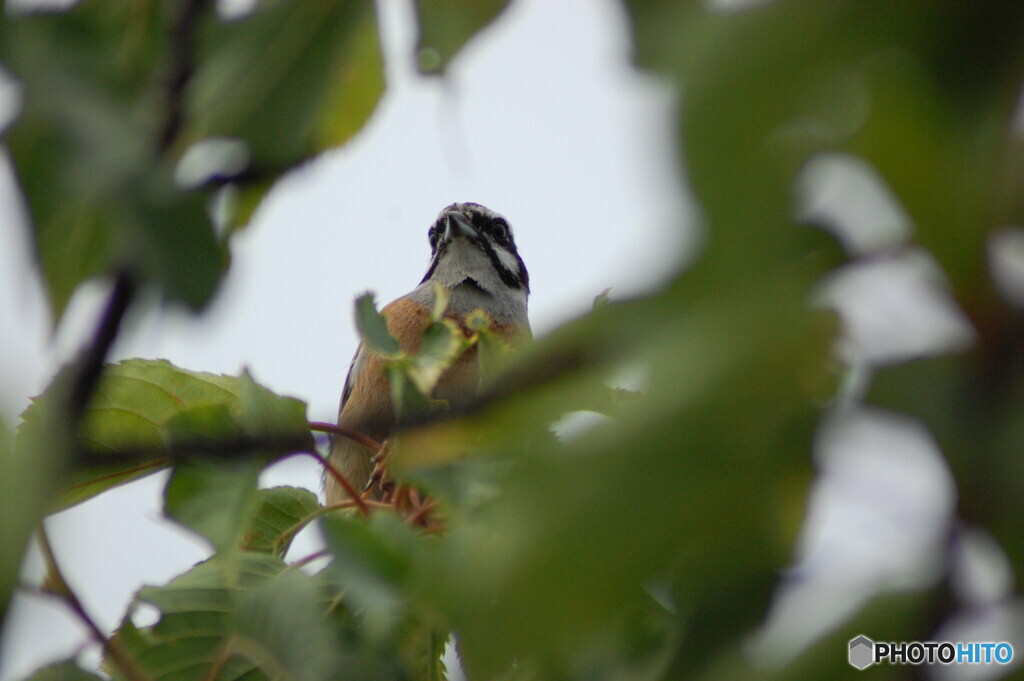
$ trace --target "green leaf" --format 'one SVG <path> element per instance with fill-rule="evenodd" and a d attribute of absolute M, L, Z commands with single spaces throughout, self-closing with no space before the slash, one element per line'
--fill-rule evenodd
<path fill-rule="evenodd" d="M 443 71 L 451 60 L 469 40 L 497 17 L 508 4 L 508 0 L 457 0 L 417 0 L 416 5 L 419 27 L 418 57 L 421 71 L 426 73 Z"/>
<path fill-rule="evenodd" d="M 680 602 L 690 611 L 714 595 L 745 588 L 744 611 L 736 613 L 736 627 L 753 626 L 766 604 L 778 569 L 785 563 L 791 530 L 781 530 L 779 491 L 793 478 L 805 480 L 815 412 L 804 387 L 788 377 L 819 373 L 827 355 L 827 336 L 804 312 L 797 292 L 762 281 L 763 292 L 740 307 L 712 300 L 649 332 L 639 355 L 656 367 L 647 395 L 639 397 L 615 427 L 603 428 L 564 445 L 540 443 L 497 482 L 501 494 L 451 528 L 442 542 L 445 558 L 439 603 L 450 603 L 468 675 L 486 677 L 502 673 L 514 662 L 545 664 L 545 660 L 578 661 L 593 637 L 622 636 L 629 629 L 625 615 L 647 601 L 642 585 L 671 576 Z M 482 429 L 499 419 L 514 421 L 522 414 L 520 400 L 512 399 L 491 417 L 480 415 Z M 499 432 L 508 451 L 524 431 Z M 662 301 L 666 311 L 683 302 L 671 294 Z M 737 330 L 744 327 L 761 340 L 754 346 Z M 774 307 L 754 312 L 771 297 Z M 743 504 L 735 504 L 737 490 L 743 490 Z M 680 385 L 679 375 L 687 375 L 688 386 Z M 748 387 L 772 385 L 770 392 Z"/>
<path fill-rule="evenodd" d="M 295 535 L 310 521 L 319 515 L 322 509 L 315 494 L 305 489 L 285 486 L 256 491 L 256 507 L 249 520 L 241 539 L 240 547 L 244 550 L 267 553 L 281 558 L 285 556 Z"/>
<path fill-rule="evenodd" d="M 314 447 L 305 416 L 305 404 L 293 398 L 277 396 L 255 383 L 248 374 L 235 377 L 183 370 L 163 360 L 128 360 L 106 368 L 83 418 L 81 441 L 88 454 L 85 464 L 73 472 L 73 483 L 57 501 L 57 508 L 65 508 L 121 484 L 153 472 L 170 463 L 170 458 L 193 454 L 228 458 L 251 457 L 264 459 Z M 46 446 L 47 439 L 62 431 L 43 417 L 56 401 L 60 384 L 56 382 L 28 408 L 23 416 L 25 423 L 19 430 L 19 450 L 30 454 Z M 73 441 L 64 446 L 66 452 L 74 451 Z"/>
<path fill-rule="evenodd" d="M 325 542 L 334 559 L 322 574 L 341 590 L 341 599 L 359 616 L 359 625 L 368 642 L 398 655 L 411 678 L 437 678 L 443 669 L 440 658 L 450 630 L 428 597 L 424 576 L 424 567 L 437 565 L 430 541 L 391 513 L 376 513 L 368 518 L 344 517 L 338 514 L 325 515 L 320 522 Z"/>
<path fill-rule="evenodd" d="M 444 318 L 444 314 L 447 310 L 451 297 L 451 292 L 440 283 L 435 281 L 432 286 L 433 300 L 433 304 L 431 312 L 431 321 L 435 323 L 439 322 Z"/>
<path fill-rule="evenodd" d="M 75 476 L 81 479 L 61 490 L 53 506 L 50 510 L 57 511 L 69 508 L 94 497 L 108 490 L 144 477 L 161 470 L 167 466 L 168 462 L 162 459 L 157 459 L 126 468 L 114 470 L 108 473 L 97 475 L 97 471 L 91 470 L 85 474 L 81 472 Z"/>
<path fill-rule="evenodd" d="M 476 310 L 467 317 L 466 322 L 468 328 L 476 333 L 476 338 L 474 343 L 478 368 L 478 375 L 479 389 L 483 391 L 494 386 L 496 380 L 508 366 L 513 356 L 511 345 L 500 336 L 491 330 L 492 322 L 486 313 L 481 310 Z"/>
<path fill-rule="evenodd" d="M 101 681 L 102 677 L 82 669 L 72 658 L 48 665 L 39 669 L 24 681 Z"/>
<path fill-rule="evenodd" d="M 166 486 L 164 497 L 164 511 L 170 518 L 208 539 L 215 549 L 223 551 L 232 548 L 238 544 L 255 508 L 258 476 L 262 467 L 258 461 L 240 462 L 207 461 L 196 459 L 177 464 Z"/>
<path fill-rule="evenodd" d="M 386 622 L 396 617 L 402 605 L 401 588 L 412 570 L 412 558 L 408 540 L 399 542 L 398 537 L 408 532 L 397 519 L 389 514 L 376 514 L 368 522 L 362 518 L 342 517 L 333 513 L 320 519 L 320 526 L 327 546 L 334 556 L 330 572 L 349 588 L 346 597 L 352 599 L 356 608 L 370 611 L 374 617 Z"/>
<path fill-rule="evenodd" d="M 44 396 L 37 398 L 23 414 L 13 442 L 13 453 L 8 448 L 12 444 L 6 431 L 0 433 L 0 494 L 10 508 L 0 515 L 0 593 L 0 611 L 5 609 L 9 601 L 10 591 L 15 585 L 30 533 L 46 514 L 55 494 L 68 479 L 76 444 L 68 424 L 72 418 L 70 405 L 76 371 L 74 365 L 66 365 L 56 376 Z"/>
<path fill-rule="evenodd" d="M 432 323 L 425 329 L 420 341 L 420 346 L 408 365 L 408 377 L 423 395 L 430 395 L 442 375 L 459 357 L 466 350 L 468 343 L 458 326 L 451 319 L 443 319 Z"/>
<path fill-rule="evenodd" d="M 398 341 L 390 334 L 385 317 L 378 312 L 372 294 L 366 293 L 357 298 L 355 308 L 355 322 L 362 341 L 368 349 L 386 358 L 398 358 L 402 352 Z"/>
<path fill-rule="evenodd" d="M 195 141 L 211 136 L 239 138 L 247 142 L 255 169 L 284 170 L 318 152 L 347 141 L 361 128 L 377 106 L 384 87 L 382 58 L 373 3 L 367 1 L 315 0 L 308 2 L 263 3 L 240 20 L 211 22 L 201 38 L 199 69 L 189 89 L 186 140 Z"/>
<path fill-rule="evenodd" d="M 306 435 L 297 439 L 303 442 L 306 449 L 313 450 L 313 442 L 308 426 L 306 415 L 306 404 L 299 399 L 279 396 L 256 382 L 246 370 L 238 379 L 239 408 L 237 418 L 240 426 L 248 433 L 254 434 L 258 437 L 274 438 L 284 434 Z M 280 453 L 271 449 L 267 456 L 274 456 Z"/>
<path fill-rule="evenodd" d="M 323 574 L 310 576 L 265 553 L 245 552 L 211 558 L 161 587 L 147 586 L 140 590 L 113 637 L 152 681 L 183 681 L 203 679 L 259 681 L 263 679 L 349 679 L 370 681 L 378 679 L 404 678 L 402 654 L 395 641 L 367 639 L 360 619 L 344 606 L 334 581 Z M 132 620 L 142 603 L 157 608 L 159 620 L 151 626 L 138 627 Z"/>
<path fill-rule="evenodd" d="M 442 400 L 435 400 L 426 395 L 418 388 L 417 384 L 411 377 L 410 367 L 412 362 L 411 358 L 404 358 L 400 360 L 392 360 L 386 366 L 386 371 L 389 381 L 393 408 L 399 422 L 414 420 L 425 415 L 445 408 L 448 404 Z"/>
<path fill-rule="evenodd" d="M 218 679 L 236 679 L 247 674 L 249 679 L 269 679 L 277 677 L 276 670 L 260 670 L 260 661 L 233 654 L 229 646 L 236 632 L 237 611 L 242 601 L 280 575 L 286 567 L 280 560 L 258 553 L 244 553 L 225 558 L 214 558 L 199 564 L 162 587 L 147 586 L 140 590 L 114 638 L 138 664 L 142 671 L 155 681 L 201 678 L 215 665 L 222 665 Z M 154 625 L 140 628 L 131 623 L 134 611 L 143 602 L 158 608 L 160 618 Z M 274 614 L 289 622 L 287 611 Z"/>
<path fill-rule="evenodd" d="M 239 602 L 233 625 L 235 637 L 229 646 L 253 662 L 270 677 L 281 677 L 305 681 L 317 681 L 335 677 L 339 656 L 331 628 L 324 618 L 324 612 L 319 585 L 310 577 L 297 570 L 290 570 L 283 573 L 244 596 Z"/>

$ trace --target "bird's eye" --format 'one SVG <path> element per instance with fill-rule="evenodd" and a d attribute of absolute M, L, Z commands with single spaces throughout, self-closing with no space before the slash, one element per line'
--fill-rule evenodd
<path fill-rule="evenodd" d="M 497 241 L 505 241 L 508 235 L 508 230 L 507 226 L 503 221 L 497 220 L 492 223 L 491 228 L 491 232 Z"/>

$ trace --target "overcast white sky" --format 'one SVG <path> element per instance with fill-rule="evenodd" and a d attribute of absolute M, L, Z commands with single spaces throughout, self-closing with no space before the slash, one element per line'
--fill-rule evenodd
<path fill-rule="evenodd" d="M 116 351 L 117 357 L 162 357 L 193 370 L 236 373 L 245 365 L 269 388 L 307 400 L 311 419 L 333 420 L 344 376 L 357 342 L 351 319 L 352 299 L 367 288 L 385 302 L 415 287 L 429 262 L 426 230 L 441 207 L 453 201 L 477 201 L 508 216 L 532 279 L 531 318 L 539 334 L 590 308 L 594 296 L 610 286 L 619 297 L 657 285 L 682 254 L 685 207 L 673 160 L 672 95 L 628 65 L 628 38 L 621 8 L 610 0 L 521 0 L 463 53 L 445 80 L 423 79 L 412 73 L 412 25 L 405 2 L 381 3 L 392 57 L 388 67 L 388 92 L 372 120 L 352 143 L 291 174 L 275 188 L 249 228 L 235 239 L 233 268 L 208 317 L 194 321 L 172 309 L 136 320 Z M 160 476 L 106 495 L 47 521 L 57 552 L 77 590 L 105 628 L 113 628 L 140 583 L 161 583 L 205 556 L 205 548 L 159 518 Z M 0 335 L 0 406 L 8 424 L 45 385 L 61 357 L 76 347 L 96 312 L 104 288 L 91 286 L 76 298 L 55 343 L 50 341 L 41 293 L 29 267 L 24 229 L 19 225 L 0 232 L 0 326 L 18 331 Z M 79 627 L 56 605 L 38 597 L 20 595 L 0 651 L 0 681 L 19 678 L 44 661 L 72 653 L 85 640 Z M 318 487 L 319 473 L 306 463 L 279 464 L 267 482 Z M 0 182 L 0 214 L 11 215 L 13 200 L 7 180 Z"/>

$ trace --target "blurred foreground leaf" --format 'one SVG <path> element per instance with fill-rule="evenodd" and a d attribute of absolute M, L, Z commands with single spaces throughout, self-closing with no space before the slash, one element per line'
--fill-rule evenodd
<path fill-rule="evenodd" d="M 129 269 L 158 284 L 167 296 L 199 310 L 212 298 L 226 260 L 206 215 L 203 196 L 178 192 L 168 160 L 161 158 L 157 140 L 162 101 L 156 75 L 163 64 L 167 33 L 162 2 L 87 0 L 62 13 L 6 13 L 0 20 L 0 61 L 21 83 L 24 100 L 19 119 L 5 136 L 30 211 L 36 252 L 53 312 L 59 320 L 74 290 L 82 282 L 98 274 Z"/>
<path fill-rule="evenodd" d="M 164 496 L 164 511 L 167 516 L 208 539 L 217 550 L 223 551 L 234 547 L 239 541 L 252 513 L 255 509 L 257 484 L 262 462 L 257 460 L 224 462 L 197 459 L 180 463 L 175 466 L 166 486 Z"/>
<path fill-rule="evenodd" d="M 807 391 L 826 364 L 830 326 L 817 325 L 783 284 L 723 313 L 723 300 L 693 306 L 670 294 L 661 303 L 677 310 L 635 350 L 653 366 L 651 387 L 617 421 L 561 445 L 540 440 L 497 484 L 501 493 L 453 524 L 441 542 L 444 565 L 440 601 L 450 605 L 468 674 L 487 678 L 508 669 L 514 662 L 552 671 L 567 663 L 585 666 L 593 653 L 586 641 L 605 640 L 608 646 L 624 645 L 632 613 L 650 606 L 644 585 L 668 582 L 684 629 L 696 625 L 682 614 L 723 607 L 723 594 L 737 594 L 735 618 L 722 642 L 736 639 L 762 615 L 777 571 L 785 564 L 794 528 L 782 514 L 782 491 L 808 476 L 806 455 L 817 414 Z M 490 431 L 496 421 L 522 416 L 514 400 L 481 417 L 479 427 Z M 757 312 L 757 299 L 774 298 L 775 308 Z M 615 314 L 605 315 L 604 333 L 614 335 Z M 805 375 L 812 383 L 789 380 Z M 748 342 L 753 332 L 760 342 Z"/>
<path fill-rule="evenodd" d="M 198 71 L 189 93 L 185 139 L 195 141 L 212 136 L 238 138 L 247 142 L 255 169 L 280 172 L 327 148 L 342 144 L 357 133 L 375 109 L 384 88 L 382 60 L 373 3 L 368 1 L 315 0 L 308 2 L 259 3 L 254 11 L 237 20 L 211 22 L 202 36 Z"/>
<path fill-rule="evenodd" d="M 355 311 L 355 321 L 361 340 L 371 351 L 384 357 L 395 357 L 401 352 L 401 348 L 396 338 L 389 332 L 386 318 L 377 310 L 374 297 L 370 292 L 362 295 L 356 300 Z"/>
<path fill-rule="evenodd" d="M 25 679 L 25 681 L 101 681 L 101 677 L 91 672 L 86 671 L 80 667 L 73 659 L 53 663 L 41 668 Z"/>
<path fill-rule="evenodd" d="M 428 595 L 424 577 L 434 565 L 431 541 L 393 515 L 379 512 L 368 519 L 334 514 L 322 517 L 320 524 L 327 547 L 335 558 L 323 573 L 332 582 L 343 588 L 340 596 L 348 607 L 359 614 L 361 628 L 369 640 L 386 649 L 393 647 L 411 678 L 432 680 L 445 678 L 440 656 L 448 637 L 449 628 L 443 625 L 442 608 L 435 608 Z"/>
<path fill-rule="evenodd" d="M 417 0 L 416 5 L 419 29 L 418 56 L 420 70 L 424 72 L 442 72 L 462 47 L 501 13 L 509 3 L 509 0 L 459 0 L 455 1 L 433 0 Z"/>

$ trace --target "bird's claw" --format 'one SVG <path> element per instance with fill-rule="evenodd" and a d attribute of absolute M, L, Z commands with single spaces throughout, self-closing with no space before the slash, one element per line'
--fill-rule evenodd
<path fill-rule="evenodd" d="M 385 440 L 382 444 L 380 450 L 373 456 L 372 461 L 374 465 L 373 469 L 367 482 L 362 491 L 362 496 L 364 499 L 371 495 L 375 487 L 379 488 L 383 496 L 394 489 L 394 484 L 388 476 L 387 455 L 390 449 L 390 440 Z"/>

